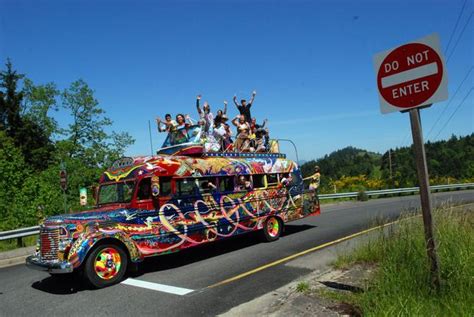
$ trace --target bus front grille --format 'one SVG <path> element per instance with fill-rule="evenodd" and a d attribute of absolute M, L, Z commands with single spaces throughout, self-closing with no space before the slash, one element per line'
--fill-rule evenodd
<path fill-rule="evenodd" d="M 40 229 L 40 249 L 41 259 L 47 261 L 58 261 L 59 235 L 59 228 L 52 228 L 44 227 Z"/>

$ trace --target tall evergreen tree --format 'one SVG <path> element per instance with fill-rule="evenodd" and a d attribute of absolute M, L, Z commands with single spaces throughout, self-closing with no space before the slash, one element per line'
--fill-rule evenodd
<path fill-rule="evenodd" d="M 18 89 L 19 82 L 25 76 L 16 72 L 13 68 L 11 61 L 7 59 L 6 70 L 0 72 L 0 129 L 5 131 L 7 135 L 13 139 L 16 146 L 20 148 L 23 154 L 25 161 L 29 164 L 36 170 L 43 170 L 47 167 L 51 157 L 51 154 L 54 149 L 53 145 L 46 132 L 33 118 L 21 115 L 22 111 L 22 104 L 24 97 L 24 92 Z"/>

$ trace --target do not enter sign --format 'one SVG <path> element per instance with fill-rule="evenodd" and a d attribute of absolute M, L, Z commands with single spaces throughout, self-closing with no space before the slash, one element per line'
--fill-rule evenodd
<path fill-rule="evenodd" d="M 439 40 L 438 35 L 434 34 L 415 42 L 406 44 L 391 50 L 376 55 L 374 59 L 374 64 L 377 75 L 377 83 L 382 113 L 405 110 L 430 104 L 439 101 L 447 99 L 447 81 L 442 56 L 439 49 Z"/>

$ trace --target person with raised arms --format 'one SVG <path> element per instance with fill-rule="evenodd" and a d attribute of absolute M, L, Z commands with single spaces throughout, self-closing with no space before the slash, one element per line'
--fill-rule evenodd
<path fill-rule="evenodd" d="M 255 96 L 256 96 L 256 92 L 255 89 L 252 93 L 252 97 L 248 103 L 245 99 L 242 99 L 240 103 L 241 104 L 237 103 L 237 97 L 238 96 L 234 95 L 233 100 L 234 103 L 238 109 L 241 115 L 244 115 L 245 119 L 246 122 L 251 123 L 251 114 L 250 109 L 253 104 Z"/>
<path fill-rule="evenodd" d="M 160 117 L 157 117 L 156 120 L 159 133 L 160 132 L 169 132 L 173 130 L 177 125 L 177 124 L 175 120 L 172 120 L 172 118 L 170 114 L 166 114 L 165 117 L 165 121 L 162 121 Z"/>
<path fill-rule="evenodd" d="M 196 106 L 200 119 L 200 123 L 203 124 L 203 131 L 207 134 L 212 131 L 212 129 L 214 125 L 214 117 L 211 111 L 210 105 L 209 105 L 207 101 L 204 104 L 202 110 L 200 106 L 201 95 L 198 95 L 196 99 Z"/>

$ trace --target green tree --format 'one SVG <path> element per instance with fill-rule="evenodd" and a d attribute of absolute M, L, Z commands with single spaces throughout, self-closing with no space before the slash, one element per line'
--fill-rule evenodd
<path fill-rule="evenodd" d="M 27 165 L 24 161 L 21 151 L 16 147 L 12 138 L 8 137 L 4 131 L 0 131 L 0 169 L 2 173 L 2 177 L 0 177 L 0 230 L 6 230 L 14 228 L 21 223 L 21 219 L 18 215 L 18 211 L 12 206 L 18 193 L 21 189 L 24 181 L 29 175 L 29 170 Z"/>
<path fill-rule="evenodd" d="M 105 116 L 105 111 L 100 107 L 92 89 L 82 79 L 74 82 L 62 92 L 62 106 L 70 113 L 73 120 L 69 126 L 63 130 L 64 139 L 56 142 L 57 150 L 56 161 L 65 163 L 68 174 L 69 187 L 67 191 L 69 206 L 74 209 L 79 208 L 78 199 L 79 187 L 90 187 L 96 184 L 104 168 L 109 166 L 115 160 L 123 155 L 126 148 L 134 142 L 133 138 L 126 132 L 116 132 L 106 133 L 112 124 L 112 120 Z"/>
<path fill-rule="evenodd" d="M 22 108 L 23 114 L 22 112 L 23 117 L 27 117 L 38 124 L 44 132 L 47 137 L 51 138 L 61 133 L 61 129 L 58 127 L 58 122 L 48 114 L 52 111 L 58 111 L 57 98 L 60 95 L 54 83 L 35 85 L 32 80 L 25 78 L 23 85 L 23 90 L 24 102 Z"/>
<path fill-rule="evenodd" d="M 19 74 L 14 70 L 10 59 L 7 59 L 6 66 L 6 70 L 0 72 L 0 128 L 6 131 L 8 136 L 13 137 L 17 135 L 19 127 L 21 126 L 21 118 L 20 114 L 21 110 L 21 104 L 23 97 L 22 92 L 18 92 L 18 83 L 24 76 L 23 74 Z"/>
<path fill-rule="evenodd" d="M 24 74 L 18 74 L 13 68 L 11 61 L 7 60 L 5 71 L 0 71 L 0 130 L 4 130 L 8 136 L 12 138 L 16 146 L 20 148 L 23 154 L 25 161 L 29 164 L 36 170 L 43 170 L 48 166 L 53 149 L 53 145 L 47 133 L 36 121 L 34 117 L 22 116 L 22 103 L 24 99 L 24 92 L 18 89 L 19 81 L 24 78 Z"/>
<path fill-rule="evenodd" d="M 111 120 L 105 116 L 105 111 L 100 107 L 92 89 L 83 80 L 79 80 L 72 83 L 69 88 L 64 90 L 62 94 L 62 99 L 63 107 L 69 111 L 72 117 L 72 122 L 65 131 L 68 144 L 64 144 L 60 147 L 65 150 L 69 158 L 79 158 L 89 166 L 103 167 L 108 165 L 119 156 L 122 155 L 125 149 L 134 142 L 133 138 L 127 133 L 123 132 L 121 133 L 113 132 L 109 135 L 106 131 L 112 124 Z"/>

